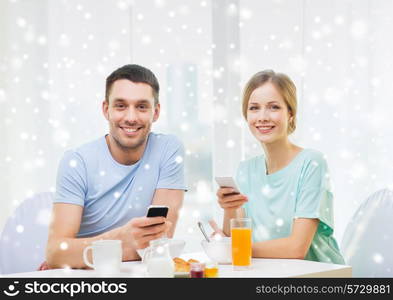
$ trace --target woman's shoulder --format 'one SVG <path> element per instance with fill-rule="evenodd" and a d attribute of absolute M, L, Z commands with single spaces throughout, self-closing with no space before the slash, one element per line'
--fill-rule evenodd
<path fill-rule="evenodd" d="M 304 176 L 308 176 L 305 174 L 310 174 L 308 175 L 314 174 L 313 177 L 316 173 L 315 172 L 322 174 L 327 173 L 329 168 L 328 166 L 326 156 L 320 151 L 313 149 L 303 149 L 302 154 L 302 158 L 299 167 Z"/>
<path fill-rule="evenodd" d="M 322 163 L 326 163 L 326 155 L 321 152 L 321 151 L 309 148 L 304 148 L 301 153 L 304 161 L 307 162 Z"/>
<path fill-rule="evenodd" d="M 264 161 L 264 155 L 259 155 L 240 161 L 239 166 L 240 169 L 245 169 L 254 168 L 261 165 L 261 162 Z"/>
<path fill-rule="evenodd" d="M 264 167 L 264 156 L 262 155 L 258 155 L 241 161 L 240 162 L 237 170 L 239 175 L 239 173 L 243 174 L 247 174 L 251 173 L 258 172 Z"/>

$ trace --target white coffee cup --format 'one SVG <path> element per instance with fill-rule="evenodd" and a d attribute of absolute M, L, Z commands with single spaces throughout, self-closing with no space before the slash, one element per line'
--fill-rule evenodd
<path fill-rule="evenodd" d="M 116 274 L 120 272 L 120 267 L 122 260 L 122 253 L 121 240 L 100 240 L 92 242 L 91 246 L 86 247 L 83 252 L 83 259 L 85 264 L 90 267 L 94 269 L 98 272 L 102 274 L 106 274 L 111 275 Z M 88 259 L 88 251 L 92 249 L 92 257 L 93 263 L 90 263 Z"/>

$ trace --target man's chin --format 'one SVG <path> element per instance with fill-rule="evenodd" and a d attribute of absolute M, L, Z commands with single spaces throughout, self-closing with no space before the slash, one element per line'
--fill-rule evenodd
<path fill-rule="evenodd" d="M 122 149 L 131 151 L 132 150 L 136 150 L 143 146 L 145 142 L 147 139 L 147 134 L 146 136 L 138 137 L 124 137 L 118 140 L 118 143 L 117 143 Z"/>

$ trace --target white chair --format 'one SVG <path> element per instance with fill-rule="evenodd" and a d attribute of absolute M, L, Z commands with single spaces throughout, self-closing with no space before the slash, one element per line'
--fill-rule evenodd
<path fill-rule="evenodd" d="M 35 271 L 45 259 L 45 252 L 48 235 L 48 228 L 50 220 L 53 195 L 53 193 L 45 192 L 26 199 L 17 207 L 12 215 L 8 219 L 0 236 L 0 274 L 5 274 L 23 272 Z"/>
<path fill-rule="evenodd" d="M 353 277 L 393 277 L 393 191 L 387 189 L 383 189 L 374 193 L 363 202 L 353 216 L 346 228 L 341 245 L 341 248 L 347 264 L 353 266 Z"/>

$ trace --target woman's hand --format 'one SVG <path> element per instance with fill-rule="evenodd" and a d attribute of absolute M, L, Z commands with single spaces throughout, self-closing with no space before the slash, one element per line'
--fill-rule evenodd
<path fill-rule="evenodd" d="M 218 198 L 218 202 L 221 207 L 222 208 L 229 211 L 238 209 L 239 208 L 246 202 L 248 201 L 247 195 L 246 197 L 245 195 L 238 193 L 237 194 L 233 188 L 226 187 L 224 188 L 219 188 L 216 194 Z"/>

